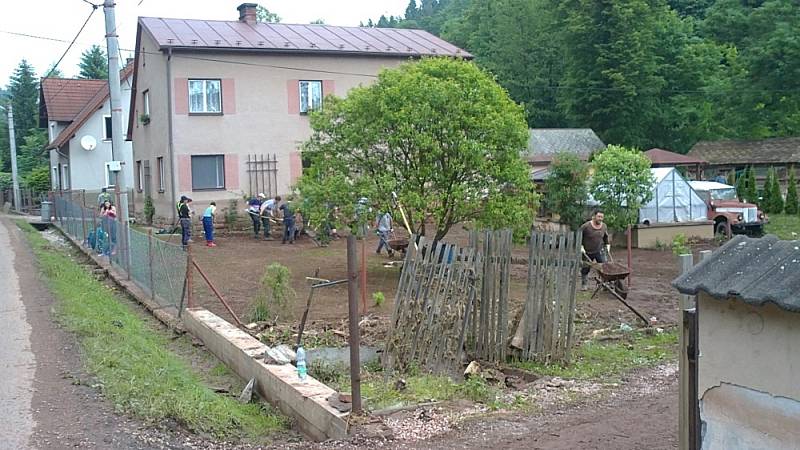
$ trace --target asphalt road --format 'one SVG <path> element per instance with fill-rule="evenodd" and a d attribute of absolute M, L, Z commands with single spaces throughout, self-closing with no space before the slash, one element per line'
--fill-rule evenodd
<path fill-rule="evenodd" d="M 0 334 L 0 400 L 0 448 L 27 448 L 35 425 L 32 410 L 33 385 L 36 366 L 36 358 L 31 347 L 31 327 L 28 321 L 25 307 L 22 300 L 19 278 L 15 267 L 16 253 L 11 244 L 8 228 L 0 222 L 0 278 L 3 286 L 0 290 L 0 323 L 2 327 Z"/>

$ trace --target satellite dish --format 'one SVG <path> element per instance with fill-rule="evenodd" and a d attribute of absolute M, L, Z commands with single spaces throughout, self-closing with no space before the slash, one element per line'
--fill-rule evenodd
<path fill-rule="evenodd" d="M 95 138 L 94 137 L 90 135 L 86 135 L 81 138 L 80 143 L 81 147 L 85 150 L 90 151 L 94 150 L 97 146 L 97 142 Z"/>

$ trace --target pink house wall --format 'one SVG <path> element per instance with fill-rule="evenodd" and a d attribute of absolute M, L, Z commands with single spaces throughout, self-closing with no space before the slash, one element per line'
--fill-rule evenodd
<path fill-rule="evenodd" d="M 288 109 L 288 114 L 299 114 L 300 110 L 299 87 L 299 80 L 296 79 L 292 80 L 287 80 Z"/>
<path fill-rule="evenodd" d="M 297 151 L 290 153 L 289 157 L 290 169 L 290 183 L 294 183 L 299 179 L 302 174 L 302 160 L 300 152 Z"/>
<path fill-rule="evenodd" d="M 323 80 L 322 83 L 322 90 L 323 96 L 326 96 L 335 94 L 335 81 L 333 80 Z"/>
<path fill-rule="evenodd" d="M 175 114 L 179 114 L 183 115 L 188 114 L 188 78 L 175 78 L 173 90 L 174 92 L 174 102 Z"/>
<path fill-rule="evenodd" d="M 235 88 L 235 84 L 234 79 L 227 78 L 221 80 L 221 85 L 223 109 L 223 114 L 236 114 Z"/>
<path fill-rule="evenodd" d="M 191 159 L 191 155 L 177 155 L 178 163 L 178 184 L 179 190 L 183 193 L 187 193 L 192 191 Z"/>
<path fill-rule="evenodd" d="M 239 188 L 239 154 L 224 154 L 225 174 L 225 188 L 228 190 Z"/>

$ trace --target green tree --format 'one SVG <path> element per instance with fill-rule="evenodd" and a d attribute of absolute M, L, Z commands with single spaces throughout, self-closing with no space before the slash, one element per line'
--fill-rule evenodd
<path fill-rule="evenodd" d="M 8 94 L 11 100 L 13 106 L 16 141 L 18 146 L 23 142 L 25 137 L 30 131 L 38 126 L 38 107 L 39 89 L 34 68 L 24 59 L 18 65 L 10 79 L 8 87 Z"/>
<path fill-rule="evenodd" d="M 735 169 L 731 169 L 728 173 L 726 177 L 726 181 L 728 185 L 733 186 L 737 186 L 737 180 L 736 173 Z"/>
<path fill-rule="evenodd" d="M 48 143 L 47 135 L 45 130 L 35 128 L 29 130 L 24 138 L 22 143 L 18 144 L 17 159 L 19 176 L 23 177 L 35 169 L 43 166 L 48 167 L 49 155 L 45 148 Z"/>
<path fill-rule="evenodd" d="M 744 187 L 742 195 L 744 201 L 752 203 L 757 204 L 759 203 L 757 186 L 755 172 L 754 168 L 751 165 L 746 171 L 746 177 L 744 181 Z"/>
<path fill-rule="evenodd" d="M 784 201 L 781 188 L 776 169 L 772 166 L 769 170 L 768 181 L 767 180 L 769 200 L 768 201 L 770 212 L 774 214 L 781 214 L 784 209 Z"/>
<path fill-rule="evenodd" d="M 409 4 L 406 8 L 404 18 L 407 20 L 417 20 L 419 13 L 417 6 L 416 0 L 409 0 Z"/>
<path fill-rule="evenodd" d="M 23 180 L 23 183 L 26 188 L 31 189 L 35 192 L 47 192 L 51 187 L 49 166 L 44 165 L 35 168 L 26 175 Z"/>
<path fill-rule="evenodd" d="M 594 198 L 604 209 L 607 224 L 610 229 L 620 231 L 637 222 L 640 207 L 652 199 L 653 195 L 654 180 L 650 170 L 650 160 L 639 151 L 615 145 L 610 145 L 604 150 L 595 156 L 591 165 L 594 169 L 590 185 L 590 189 Z"/>
<path fill-rule="evenodd" d="M 800 212 L 800 205 L 798 201 L 797 182 L 794 168 L 790 166 L 789 170 L 786 199 L 785 206 L 785 213 L 794 215 Z"/>
<path fill-rule="evenodd" d="M 275 13 L 269 11 L 265 6 L 258 5 L 256 11 L 256 18 L 258 22 L 267 23 L 277 23 L 281 22 L 282 18 Z"/>
<path fill-rule="evenodd" d="M 426 234 L 426 222 L 432 220 L 435 226 L 435 239 L 442 239 L 454 224 L 472 220 L 480 225 L 499 228 L 515 226 L 523 232 L 530 228 L 537 206 L 537 197 L 529 180 L 529 168 L 519 155 L 527 145 L 528 133 L 521 108 L 512 102 L 505 91 L 473 63 L 464 60 L 444 58 L 426 58 L 380 73 L 376 84 L 351 90 L 345 99 L 327 98 L 322 109 L 311 115 L 312 137 L 304 144 L 304 156 L 312 164 L 299 181 L 298 188 L 315 216 L 326 217 L 331 205 L 338 205 L 344 218 L 354 218 L 357 198 L 366 197 L 386 208 L 395 192 L 405 208 L 415 233 Z"/>
<path fill-rule="evenodd" d="M 42 78 L 64 78 L 64 75 L 62 70 L 56 66 L 56 62 L 54 61 L 45 72 L 45 74 Z"/>
<path fill-rule="evenodd" d="M 543 200 L 547 210 L 560 214 L 561 222 L 567 224 L 574 230 L 578 229 L 583 221 L 588 193 L 588 164 L 571 153 L 560 153 L 555 158 L 549 169 L 549 176 L 546 181 L 546 193 Z"/>
<path fill-rule="evenodd" d="M 108 62 L 106 53 L 104 49 L 98 45 L 93 45 L 81 54 L 81 59 L 79 63 L 79 78 L 90 79 L 108 79 Z"/>

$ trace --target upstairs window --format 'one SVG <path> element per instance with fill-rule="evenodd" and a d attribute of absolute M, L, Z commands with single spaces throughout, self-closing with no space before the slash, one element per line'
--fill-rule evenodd
<path fill-rule="evenodd" d="M 106 115 L 104 116 L 103 117 L 103 140 L 107 141 L 112 139 L 112 119 L 110 115 Z"/>
<path fill-rule="evenodd" d="M 307 114 L 311 111 L 316 110 L 321 108 L 323 95 L 322 94 L 322 81 L 300 81 L 299 84 L 300 106 L 300 114 Z"/>
<path fill-rule="evenodd" d="M 141 119 L 143 119 L 144 125 L 149 124 L 150 118 L 150 99 L 149 90 L 145 90 L 142 95 L 142 115 Z"/>
<path fill-rule="evenodd" d="M 221 81 L 218 79 L 190 79 L 188 82 L 189 96 L 189 114 L 222 114 L 221 91 Z"/>

